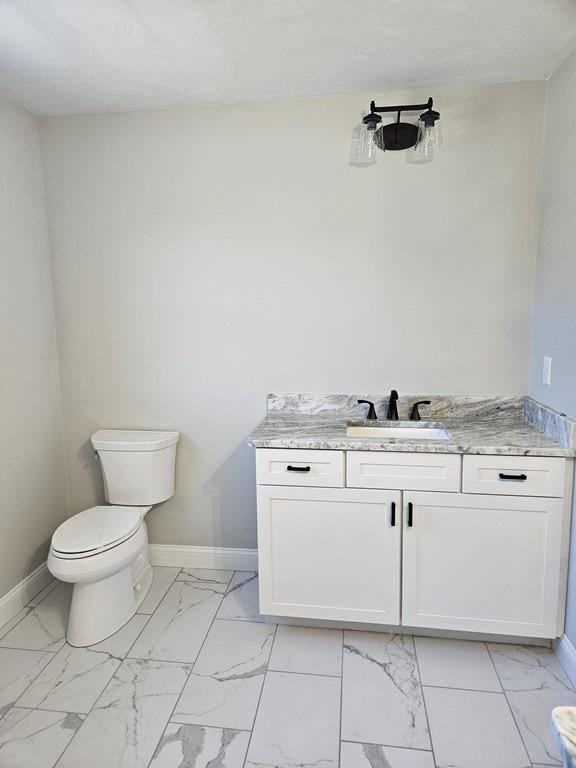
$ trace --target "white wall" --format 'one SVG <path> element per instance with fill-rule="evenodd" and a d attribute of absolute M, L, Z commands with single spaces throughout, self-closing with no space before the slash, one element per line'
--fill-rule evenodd
<path fill-rule="evenodd" d="M 548 82 L 544 140 L 540 227 L 532 344 L 531 395 L 550 406 L 576 419 L 576 134 L 573 127 L 576 123 L 576 53 L 574 53 Z M 576 524 L 573 523 L 566 632 L 576 646 Z M 553 358 L 551 386 L 542 384 L 542 359 L 545 354 Z"/>
<path fill-rule="evenodd" d="M 372 96 L 384 104 L 427 100 L 428 91 L 353 96 L 314 101 L 45 119 L 42 132 L 52 239 L 72 512 L 101 499 L 101 485 L 87 440 L 100 427 L 167 427 L 181 429 L 176 497 L 149 515 L 153 542 L 246 546 L 255 545 L 253 454 L 245 438 L 264 413 L 266 394 L 271 391 L 377 391 L 513 394 L 526 392 L 537 222 L 537 189 L 544 83 L 519 84 L 434 89 L 435 103 L 442 113 L 446 149 L 440 160 L 428 167 L 409 166 L 403 153 L 381 155 L 378 166 L 358 170 L 347 165 L 351 129 Z"/>
<path fill-rule="evenodd" d="M 7 104 L 0 103 L 0 353 L 1 357 L 0 380 L 0 597 L 45 559 L 51 532 L 66 516 L 60 401 L 50 264 L 39 145 L 38 120 L 30 114 Z"/>

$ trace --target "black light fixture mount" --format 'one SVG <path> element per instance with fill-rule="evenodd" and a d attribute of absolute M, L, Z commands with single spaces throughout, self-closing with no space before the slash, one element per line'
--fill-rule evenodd
<path fill-rule="evenodd" d="M 425 110 L 420 116 L 420 121 L 426 126 L 433 126 L 440 117 L 440 113 L 432 109 L 434 100 L 430 97 L 426 103 L 422 104 L 377 107 L 373 100 L 370 104 L 370 112 L 362 119 L 367 130 L 374 132 L 374 143 L 382 150 L 404 150 L 415 146 L 419 138 L 419 130 L 418 125 L 401 121 L 402 112 L 413 112 Z M 381 115 L 384 113 L 397 113 L 397 118 L 395 122 L 383 125 Z"/>

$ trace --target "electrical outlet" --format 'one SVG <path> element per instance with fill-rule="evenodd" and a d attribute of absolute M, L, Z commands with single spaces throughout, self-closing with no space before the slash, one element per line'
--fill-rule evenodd
<path fill-rule="evenodd" d="M 551 384 L 551 372 L 552 358 L 547 356 L 543 356 L 542 380 L 545 385 L 550 386 Z"/>

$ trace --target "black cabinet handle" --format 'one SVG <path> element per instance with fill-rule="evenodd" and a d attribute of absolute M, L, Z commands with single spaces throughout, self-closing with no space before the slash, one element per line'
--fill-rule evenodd
<path fill-rule="evenodd" d="M 312 471 L 310 466 L 306 466 L 300 467 L 299 466 L 287 465 L 287 468 L 286 466 L 287 471 L 302 472 L 308 472 Z"/>
<path fill-rule="evenodd" d="M 395 502 L 391 502 L 390 521 L 390 523 L 391 527 L 395 527 L 396 523 L 396 504 Z"/>
<path fill-rule="evenodd" d="M 499 475 L 499 479 L 502 480 L 525 481 L 528 479 L 526 474 L 522 473 L 517 475 L 500 472 Z"/>
<path fill-rule="evenodd" d="M 408 527 L 413 527 L 413 503 L 409 501 L 408 506 L 408 514 L 407 523 Z"/>

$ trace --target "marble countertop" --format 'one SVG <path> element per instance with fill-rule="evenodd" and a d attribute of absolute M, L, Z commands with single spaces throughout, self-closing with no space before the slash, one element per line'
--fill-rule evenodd
<path fill-rule="evenodd" d="M 269 413 L 251 435 L 248 442 L 256 448 L 280 448 L 416 452 L 576 457 L 576 448 L 572 439 L 566 440 L 555 425 L 553 430 L 541 414 L 534 415 L 534 400 L 530 404 L 531 411 L 524 408 L 524 398 L 502 398 L 499 404 L 496 398 L 486 398 L 486 407 L 479 406 L 479 398 L 474 399 L 473 407 L 468 407 L 464 397 L 453 407 L 445 400 L 444 413 L 437 408 L 430 420 L 443 422 L 450 434 L 449 439 L 437 440 L 374 438 L 351 438 L 346 435 L 346 427 L 351 423 L 370 426 L 378 425 L 378 422 L 358 420 L 358 409 L 352 414 L 350 404 L 355 397 L 351 395 L 346 407 L 325 408 L 317 407 L 276 407 L 279 401 L 268 402 Z M 406 418 L 401 412 L 400 418 Z"/>

